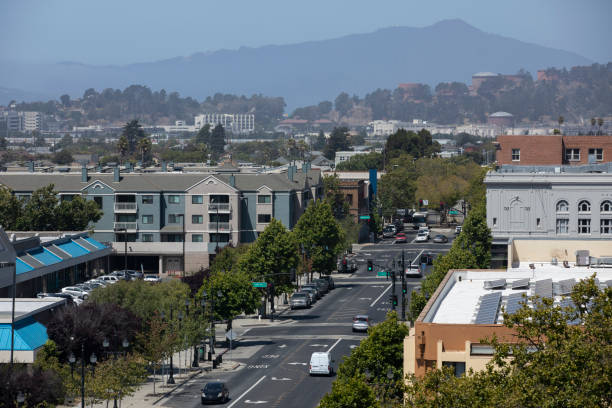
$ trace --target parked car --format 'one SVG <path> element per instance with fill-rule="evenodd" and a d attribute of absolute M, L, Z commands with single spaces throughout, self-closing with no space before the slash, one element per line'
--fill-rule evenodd
<path fill-rule="evenodd" d="M 221 382 L 209 382 L 204 385 L 201 391 L 201 403 L 206 404 L 211 402 L 215 402 L 226 403 L 229 399 L 229 390 L 225 383 Z"/>
<path fill-rule="evenodd" d="M 402 244 L 407 243 L 407 235 L 406 237 L 405 233 L 397 233 L 395 237 L 396 237 L 395 243 L 398 244 Z"/>
<path fill-rule="evenodd" d="M 291 310 L 293 310 L 297 308 L 309 308 L 311 305 L 310 297 L 307 293 L 301 292 L 297 292 L 292 295 L 290 301 L 290 306 Z"/>
<path fill-rule="evenodd" d="M 328 293 L 330 289 L 329 286 L 328 282 L 324 279 L 318 278 L 320 279 L 315 279 L 314 282 L 315 283 L 320 285 L 324 294 Z"/>
<path fill-rule="evenodd" d="M 36 297 L 41 299 L 45 298 L 49 298 L 51 297 L 58 298 L 62 298 L 66 299 L 68 304 L 76 304 L 76 303 L 73 296 L 67 293 L 38 293 Z"/>
<path fill-rule="evenodd" d="M 144 276 L 143 280 L 147 282 L 161 282 L 161 278 L 157 275 L 156 275 L 149 274 Z"/>
<path fill-rule="evenodd" d="M 420 267 L 417 267 L 413 268 L 412 265 L 409 265 L 405 270 L 405 276 L 408 277 L 418 277 L 416 278 L 422 277 L 422 272 L 420 269 Z"/>
<path fill-rule="evenodd" d="M 81 297 L 85 300 L 89 298 L 89 293 L 84 289 L 77 286 L 68 286 L 70 287 L 65 287 L 61 289 L 61 293 L 66 293 L 74 296 Z"/>
<path fill-rule="evenodd" d="M 420 264 L 422 264 L 433 265 L 433 261 L 435 257 L 435 255 L 429 252 L 425 252 L 421 254 L 420 260 Z"/>
<path fill-rule="evenodd" d="M 117 270 L 112 272 L 108 275 L 113 276 L 115 276 L 119 279 L 128 281 L 132 279 L 130 275 L 127 271 L 123 270 Z"/>
<path fill-rule="evenodd" d="M 433 242 L 436 243 L 446 243 L 448 242 L 448 238 L 445 235 L 439 234 L 433 238 Z"/>
<path fill-rule="evenodd" d="M 354 332 L 359 331 L 367 331 L 369 327 L 369 317 L 366 315 L 356 315 L 353 319 L 352 327 L 352 331 Z"/>
<path fill-rule="evenodd" d="M 327 281 L 330 290 L 336 289 L 335 288 L 335 283 L 333 279 L 330 275 L 322 275 L 321 278 Z"/>
<path fill-rule="evenodd" d="M 334 363 L 331 353 L 327 352 L 314 352 L 311 356 L 309 367 L 309 374 L 311 375 L 320 374 L 332 376 L 334 372 L 332 364 Z"/>
<path fill-rule="evenodd" d="M 305 284 L 302 286 L 302 290 L 305 288 L 310 288 L 314 290 L 315 291 L 315 295 L 317 299 L 320 299 L 323 295 L 319 288 L 319 286 L 314 283 L 308 283 L 310 284 Z"/>
<path fill-rule="evenodd" d="M 395 219 L 393 222 L 393 224 L 398 232 L 400 232 L 404 230 L 404 223 L 402 219 Z"/>
<path fill-rule="evenodd" d="M 315 303 L 316 303 L 317 297 L 316 289 L 315 289 L 311 287 L 302 287 L 301 290 L 301 292 L 305 293 L 309 296 L 311 304 L 311 305 Z"/>
<path fill-rule="evenodd" d="M 429 233 L 425 231 L 421 232 L 419 232 L 416 237 L 415 242 L 427 242 L 430 238 Z"/>
<path fill-rule="evenodd" d="M 111 283 L 105 282 L 96 278 L 92 279 L 91 279 L 84 283 L 89 284 L 96 284 L 102 286 L 100 287 L 105 287 L 109 285 Z"/>
<path fill-rule="evenodd" d="M 459 225 L 455 227 L 455 235 L 459 235 L 460 234 L 462 230 L 462 226 Z"/>
<path fill-rule="evenodd" d="M 383 238 L 389 238 L 393 237 L 396 233 L 397 232 L 397 228 L 393 225 L 388 225 L 383 228 Z"/>
<path fill-rule="evenodd" d="M 97 279 L 109 284 L 113 284 L 118 282 L 119 280 L 120 279 L 116 276 L 112 275 L 105 275 L 97 278 Z"/>
<path fill-rule="evenodd" d="M 127 270 L 127 272 L 132 279 L 141 279 L 145 276 L 144 275 L 141 271 L 135 270 Z"/>

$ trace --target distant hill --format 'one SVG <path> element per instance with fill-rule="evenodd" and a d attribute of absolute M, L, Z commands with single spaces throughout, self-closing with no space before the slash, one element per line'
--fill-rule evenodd
<path fill-rule="evenodd" d="M 534 74 L 538 69 L 589 65 L 592 61 L 577 54 L 531 44 L 481 31 L 460 20 L 447 20 L 422 28 L 401 27 L 385 28 L 372 33 L 351 35 L 334 39 L 287 45 L 222 50 L 154 62 L 133 64 L 124 66 L 93 66 L 75 63 L 63 63 L 42 65 L 7 63 L 0 63 L 0 80 L 3 85 L 43 94 L 81 96 L 86 89 L 123 88 L 136 83 L 156 89 L 167 89 L 201 100 L 218 92 L 236 94 L 261 94 L 284 97 L 290 109 L 333 98 L 343 91 L 362 95 L 377 88 L 394 88 L 401 82 L 421 82 L 434 87 L 436 83 L 453 81 L 468 82 L 473 73 L 483 71 L 514 73 L 522 68 Z"/>

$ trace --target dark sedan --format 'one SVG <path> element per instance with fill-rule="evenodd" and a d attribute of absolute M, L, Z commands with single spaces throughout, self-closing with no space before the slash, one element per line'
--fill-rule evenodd
<path fill-rule="evenodd" d="M 202 404 L 206 404 L 212 402 L 217 402 L 224 403 L 229 400 L 229 391 L 225 383 L 221 382 L 210 382 L 205 384 L 204 388 L 202 388 L 201 401 Z"/>
<path fill-rule="evenodd" d="M 448 242 L 448 238 L 444 235 L 438 234 L 440 235 L 436 235 L 433 239 L 433 242 L 436 243 L 446 243 Z"/>

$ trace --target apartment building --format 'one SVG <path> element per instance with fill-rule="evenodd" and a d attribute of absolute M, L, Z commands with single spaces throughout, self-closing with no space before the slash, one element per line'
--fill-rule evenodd
<path fill-rule="evenodd" d="M 42 115 L 40 112 L 28 111 L 8 111 L 3 112 L 4 122 L 5 120 L 9 131 L 29 132 L 42 130 Z"/>
<path fill-rule="evenodd" d="M 588 136 L 582 135 L 578 136 L 556 135 L 502 135 L 497 138 L 498 147 L 496 157 L 499 165 L 541 166 L 546 165 L 579 165 L 612 162 L 612 135 Z"/>
<path fill-rule="evenodd" d="M 96 202 L 104 214 L 94 226 L 93 238 L 113 247 L 115 256 L 111 257 L 111 268 L 123 268 L 124 256 L 128 259 L 128 268 L 164 273 L 172 275 L 192 272 L 207 267 L 218 249 L 230 244 L 235 245 L 254 241 L 270 222 L 272 218 L 279 220 L 289 229 L 293 228 L 311 200 L 322 197 L 323 187 L 320 171 L 311 169 L 308 162 L 300 169 L 291 165 L 286 172 L 278 174 L 243 173 L 170 172 L 136 173 L 114 168 L 112 173 L 94 173 L 83 167 L 81 174 L 67 173 L 9 172 L 0 174 L 0 184 L 11 188 L 16 195 L 27 198 L 36 189 L 53 184 L 61 199 L 68 200 L 77 194 Z"/>
<path fill-rule="evenodd" d="M 194 121 L 196 130 L 201 129 L 204 125 L 209 124 L 213 129 L 217 124 L 221 124 L 225 129 L 237 134 L 243 134 L 253 132 L 255 127 L 255 114 L 238 114 L 216 113 L 206 113 L 204 114 L 195 116 Z"/>

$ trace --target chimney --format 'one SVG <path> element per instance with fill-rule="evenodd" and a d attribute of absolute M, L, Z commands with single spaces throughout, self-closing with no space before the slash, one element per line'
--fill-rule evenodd
<path fill-rule="evenodd" d="M 167 165 L 166 161 L 162 161 L 161 164 L 161 171 L 163 172 L 167 172 Z"/>
<path fill-rule="evenodd" d="M 97 167 L 97 171 L 98 173 L 102 173 L 102 167 L 101 163 L 98 162 Z"/>
<path fill-rule="evenodd" d="M 114 176 L 113 181 L 116 182 L 120 182 L 120 170 L 118 166 L 114 167 Z"/>
<path fill-rule="evenodd" d="M 291 165 L 287 167 L 289 168 L 288 169 L 287 173 L 289 181 L 294 181 L 294 176 L 293 171 L 294 169 L 292 165 Z"/>
<path fill-rule="evenodd" d="M 229 183 L 231 187 L 235 187 L 235 175 L 233 174 L 231 174 L 229 178 Z"/>
<path fill-rule="evenodd" d="M 34 171 L 34 167 L 35 169 L 34 163 L 33 161 L 29 161 L 27 165 L 28 169 L 28 173 L 29 172 L 33 173 Z"/>
<path fill-rule="evenodd" d="M 85 164 L 82 165 L 81 174 L 81 182 L 87 182 L 88 180 L 88 170 Z"/>

